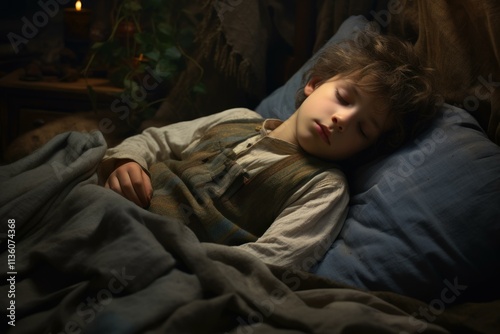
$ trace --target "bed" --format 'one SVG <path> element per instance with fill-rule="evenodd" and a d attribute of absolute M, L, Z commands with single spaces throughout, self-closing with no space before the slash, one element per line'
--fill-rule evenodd
<path fill-rule="evenodd" d="M 38 150 L 15 162 L 0 167 L 1 258 L 2 266 L 0 291 L 7 316 L 0 325 L 9 333 L 408 333 L 497 333 L 500 326 L 500 263 L 500 155 L 498 94 L 499 60 L 494 28 L 498 21 L 499 6 L 487 0 L 472 8 L 466 0 L 460 5 L 438 2 L 411 1 L 398 3 L 368 1 L 364 15 L 356 15 L 359 8 L 342 1 L 318 1 L 315 9 L 302 14 L 322 18 L 313 31 L 316 37 L 303 54 L 293 54 L 285 70 L 286 82 L 274 89 L 266 77 L 264 68 L 233 45 L 231 69 L 220 63 L 213 65 L 226 81 L 239 83 L 239 103 L 254 103 L 255 110 L 265 117 L 285 117 L 293 111 L 293 96 L 301 84 L 301 74 L 314 60 L 314 55 L 323 45 L 356 38 L 358 30 L 376 28 L 413 39 L 423 55 L 438 66 L 442 80 L 444 104 L 432 125 L 417 138 L 390 155 L 349 171 L 351 194 L 349 212 L 339 237 L 326 245 L 327 250 L 310 271 L 269 265 L 245 252 L 228 246 L 199 242 L 189 228 L 176 221 L 149 212 L 98 185 L 96 171 L 108 145 L 101 132 L 66 131 L 55 136 Z M 228 2 L 233 10 L 214 5 L 207 26 L 218 20 L 220 34 L 248 10 L 260 9 L 263 2 Z M 184 111 L 178 95 L 169 100 L 145 127 L 155 123 L 163 124 L 212 112 L 208 110 L 183 114 L 172 112 L 172 106 Z M 461 50 L 467 38 L 474 38 L 471 31 L 485 34 L 475 38 L 479 49 L 472 54 Z M 472 29 L 455 31 L 449 17 L 470 21 Z M 325 9 L 345 9 L 343 14 L 325 24 Z M 470 58 L 481 57 L 480 66 L 456 67 Z M 290 41 L 304 47 L 300 34 L 286 35 Z M 214 50 L 203 49 L 199 56 L 207 62 Z M 217 108 L 234 103 L 234 96 L 219 102 Z M 292 60 L 296 57 L 308 60 L 297 69 Z M 275 12 L 279 14 L 279 1 L 269 1 Z M 438 21 L 443 27 L 440 35 L 434 29 Z M 446 84 L 447 73 L 457 82 Z M 467 15 L 457 16 L 466 7 Z M 480 29 L 489 26 L 489 35 Z M 296 31 L 311 31 L 307 26 Z M 450 52 L 457 55 L 451 62 Z M 392 10 L 391 25 L 387 20 Z M 305 3 L 297 1 L 297 9 Z"/>

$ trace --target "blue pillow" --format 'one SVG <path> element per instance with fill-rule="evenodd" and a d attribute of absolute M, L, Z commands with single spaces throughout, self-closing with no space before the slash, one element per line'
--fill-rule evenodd
<path fill-rule="evenodd" d="M 500 148 L 487 138 L 477 123 L 466 111 L 445 104 L 440 113 L 428 130 L 416 139 L 388 157 L 358 168 L 350 179 L 351 197 L 349 212 L 342 231 L 322 260 L 312 271 L 318 275 L 367 290 L 387 290 L 422 299 L 445 303 L 457 300 L 457 296 L 483 286 L 500 278 L 499 264 L 496 258 L 500 253 Z M 288 118 L 295 110 L 294 101 L 297 90 L 302 87 L 302 76 L 315 60 L 313 56 L 287 83 L 261 102 L 256 110 L 265 117 Z M 358 31 L 369 27 L 369 22 L 362 16 L 355 16 L 347 19 L 327 44 L 336 43 L 345 39 L 355 39 Z"/>
<path fill-rule="evenodd" d="M 356 170 L 350 179 L 351 199 L 348 215 L 339 236 L 334 242 L 324 258 L 313 271 L 317 274 L 354 286 L 370 290 L 388 290 L 425 300 L 455 299 L 458 295 L 450 293 L 452 285 L 459 294 L 472 291 L 498 281 L 500 270 L 498 259 L 500 252 L 500 148 L 487 138 L 475 119 L 464 110 L 445 104 L 439 116 L 425 133 L 393 154 Z M 448 294 L 443 297 L 443 290 L 448 288 Z"/>

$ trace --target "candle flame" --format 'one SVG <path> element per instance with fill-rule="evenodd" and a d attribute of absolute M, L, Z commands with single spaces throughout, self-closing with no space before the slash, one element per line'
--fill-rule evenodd
<path fill-rule="evenodd" d="M 79 0 L 77 0 L 75 4 L 75 8 L 77 11 L 81 11 L 82 5 L 81 1 Z"/>

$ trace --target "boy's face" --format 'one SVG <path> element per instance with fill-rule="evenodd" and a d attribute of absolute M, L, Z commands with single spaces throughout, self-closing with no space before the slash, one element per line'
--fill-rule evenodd
<path fill-rule="evenodd" d="M 386 132 L 393 126 L 387 108 L 382 101 L 364 93 L 351 81 L 341 78 L 335 77 L 319 85 L 317 80 L 313 79 L 305 86 L 304 91 L 307 97 L 295 113 L 296 139 L 298 145 L 309 154 L 328 160 L 341 160 L 349 158 L 374 144 L 382 133 Z"/>

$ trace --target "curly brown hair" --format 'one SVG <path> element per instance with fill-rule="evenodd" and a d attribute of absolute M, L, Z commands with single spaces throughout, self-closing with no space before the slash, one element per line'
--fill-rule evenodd
<path fill-rule="evenodd" d="M 329 46 L 320 54 L 314 64 L 304 75 L 304 83 L 313 78 L 322 83 L 336 76 L 355 82 L 361 90 L 376 98 L 382 98 L 394 120 L 395 127 L 387 133 L 383 134 L 376 145 L 379 151 L 389 150 L 400 146 L 406 141 L 417 135 L 435 116 L 439 99 L 435 92 L 434 85 L 433 70 L 424 66 L 414 49 L 413 45 L 394 36 L 380 34 L 368 30 L 359 33 L 358 38 Z M 301 88 L 297 93 L 296 100 L 297 109 L 307 97 Z"/>

